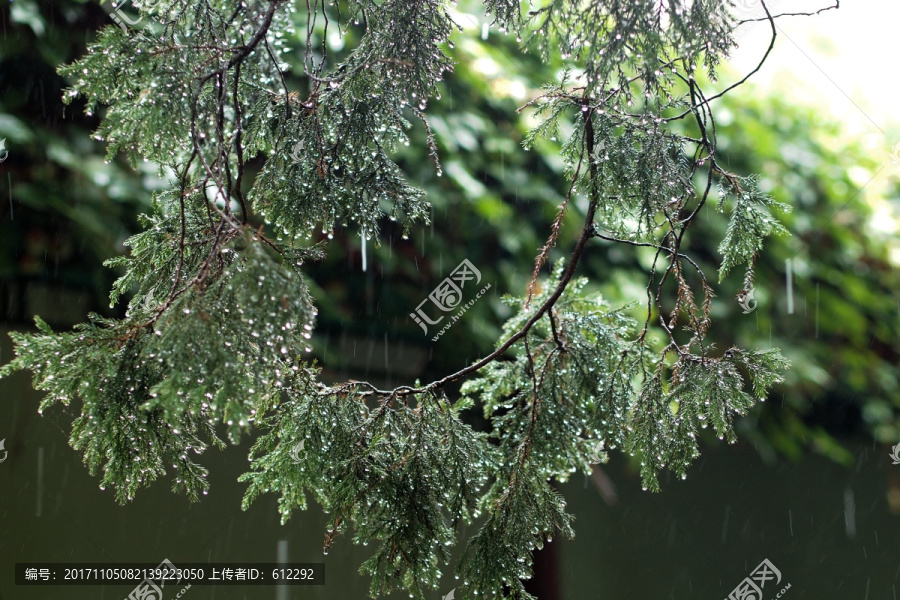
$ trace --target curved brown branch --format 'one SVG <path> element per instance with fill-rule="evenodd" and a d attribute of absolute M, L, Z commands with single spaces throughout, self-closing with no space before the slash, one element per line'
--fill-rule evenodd
<path fill-rule="evenodd" d="M 340 389 L 361 386 L 369 388 L 372 395 L 406 395 L 422 393 L 441 387 L 477 371 L 499 358 L 518 341 L 523 338 L 538 321 L 552 308 L 562 295 L 571 280 L 588 241 L 592 236 L 594 228 L 593 223 L 598 202 L 595 191 L 593 193 L 585 217 L 583 229 L 555 290 L 534 313 L 522 327 L 493 352 L 484 358 L 454 373 L 420 387 L 403 386 L 390 390 L 381 390 L 366 382 L 349 382 L 336 387 Z M 583 146 L 590 156 L 594 148 L 593 108 L 584 113 L 585 125 Z M 592 179 L 596 177 L 596 165 L 591 162 L 590 173 Z M 583 106 L 589 106 L 586 99 Z"/>

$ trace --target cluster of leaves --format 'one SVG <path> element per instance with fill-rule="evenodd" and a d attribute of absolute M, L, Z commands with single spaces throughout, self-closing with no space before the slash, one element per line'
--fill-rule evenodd
<path fill-rule="evenodd" d="M 546 480 L 565 481 L 576 464 L 588 469 L 599 447 L 620 448 L 643 455 L 641 470 L 645 486 L 658 491 L 657 473 L 665 467 L 684 477 L 691 460 L 698 455 L 696 433 L 711 424 L 719 438 L 734 443 L 733 416 L 745 414 L 756 400 L 765 400 L 766 391 L 779 380 L 788 365 L 777 350 L 743 351 L 733 347 L 718 358 L 681 353 L 673 363 L 655 359 L 633 335 L 638 325 L 621 310 L 610 310 L 599 296 L 585 296 L 586 279 L 571 283 L 554 308 L 552 318 L 531 329 L 514 361 L 492 363 L 479 378 L 465 383 L 462 392 L 479 398 L 505 456 L 523 453 Z M 531 314 L 524 310 L 506 324 L 507 334 L 517 330 Z M 742 371 L 749 377 L 752 394 L 746 392 Z M 509 473 L 502 473 L 497 479 L 509 480 Z M 537 298 L 547 300 L 548 291 Z"/>
<path fill-rule="evenodd" d="M 528 13 L 533 31 L 527 42 L 546 58 L 559 53 L 583 69 L 587 87 L 603 90 L 630 80 L 642 80 L 645 98 L 664 96 L 674 77 L 662 68 L 673 60 L 684 61 L 690 65 L 703 64 L 713 76 L 719 62 L 735 45 L 732 33 L 735 23 L 729 11 L 729 3 L 713 0 L 660 2 L 647 0 L 574 3 L 563 0 L 553 0 Z M 503 25 L 518 29 L 518 23 L 507 19 Z"/>
<path fill-rule="evenodd" d="M 729 197 L 734 198 L 733 208 L 727 231 L 719 247 L 719 252 L 723 258 L 720 269 L 720 282 L 734 266 L 745 263 L 751 266 L 762 247 L 764 239 L 773 234 L 788 234 L 787 230 L 768 210 L 773 208 L 785 213 L 791 210 L 789 205 L 775 201 L 771 196 L 761 191 L 758 184 L 759 178 L 753 176 L 744 178 L 729 177 L 724 179 L 720 191 L 719 210 L 724 212 L 725 200 Z"/>
<path fill-rule="evenodd" d="M 429 213 L 423 192 L 409 184 L 389 154 L 407 140 L 403 129 L 410 124 L 402 115 L 403 105 L 396 97 L 379 93 L 392 78 L 388 70 L 366 69 L 349 76 L 340 87 L 323 90 L 318 98 L 310 100 L 315 110 L 306 109 L 298 100 L 299 115 L 288 105 L 278 104 L 275 109 L 265 106 L 269 101 L 263 98 L 256 114 L 274 113 L 257 134 L 255 130 L 248 131 L 248 139 L 258 150 L 272 153 L 272 159 L 266 162 L 248 199 L 258 212 L 286 236 L 309 237 L 320 224 L 333 224 L 343 220 L 358 221 L 365 234 L 378 240 L 379 222 L 385 208 L 394 220 L 427 220 Z"/>
<path fill-rule="evenodd" d="M 593 152 L 583 160 L 594 166 L 594 171 L 584 169 L 585 175 L 578 179 L 579 188 L 587 197 L 597 196 L 600 200 L 597 209 L 598 224 L 630 240 L 641 241 L 654 240 L 663 218 L 677 218 L 677 209 L 695 195 L 694 183 L 690 180 L 691 164 L 682 149 L 688 141 L 685 137 L 667 131 L 659 125 L 645 119 L 638 121 L 621 112 L 625 104 L 609 111 L 606 104 L 593 121 Z M 539 106 L 539 115 L 547 111 L 548 117 L 526 138 L 526 144 L 534 145 L 540 137 L 555 136 L 559 128 L 558 122 L 571 108 L 572 99 L 562 87 L 550 91 L 548 100 Z M 571 165 L 578 165 L 582 158 L 582 142 L 586 120 L 579 117 L 574 122 L 575 130 L 561 149 Z M 684 102 L 676 101 L 665 108 L 685 108 Z"/>
<path fill-rule="evenodd" d="M 490 471 L 503 457 L 487 443 L 486 436 L 461 421 L 459 414 L 466 403 L 451 404 L 443 394 L 425 393 L 401 399 L 393 395 L 373 403 L 371 394 L 346 389 L 334 390 L 295 386 L 274 415 L 259 423 L 270 430 L 257 441 L 251 453 L 253 471 L 241 477 L 250 483 L 244 501 L 244 509 L 262 492 L 280 492 L 279 506 L 284 523 L 295 508 L 305 509 L 307 489 L 332 517 L 325 549 L 327 553 L 334 537 L 352 524 L 355 543 L 381 542 L 377 550 L 362 566 L 362 572 L 372 575 L 371 592 L 375 595 L 386 592 L 398 584 L 421 597 L 426 588 L 438 585 L 441 564 L 447 564 L 458 524 L 478 517 L 477 499 Z"/>
<path fill-rule="evenodd" d="M 309 339 L 315 312 L 301 275 L 273 258 L 271 249 L 258 238 L 233 239 L 216 257 L 220 271 L 208 286 L 187 288 L 180 294 L 170 294 L 168 310 L 161 314 L 153 303 L 156 280 L 148 280 L 147 289 L 135 296 L 126 319 L 114 320 L 91 315 L 91 323 L 78 326 L 74 332 L 55 334 L 39 319 L 40 335 L 12 333 L 19 355 L 0 370 L 0 377 L 26 367 L 34 372 L 34 387 L 49 392 L 40 409 L 58 402 L 68 405 L 74 399 L 81 401 L 81 416 L 77 419 L 69 442 L 82 451 L 92 472 L 104 469 L 103 485 L 114 485 L 119 501 L 131 499 L 137 489 L 150 483 L 171 463 L 177 469 L 176 489 L 183 489 L 194 499 L 207 488 L 204 469 L 187 458 L 189 449 L 199 454 L 209 442 L 220 443 L 213 430 L 217 423 L 226 422 L 232 442 L 257 418 L 278 403 L 285 381 L 301 370 L 296 356 Z M 135 270 L 146 269 L 163 272 L 171 257 L 159 251 L 160 241 L 148 232 L 133 239 Z M 164 236 L 162 227 L 150 231 Z"/>
<path fill-rule="evenodd" d="M 75 399 L 80 402 L 79 415 L 74 421 L 70 441 L 72 447 L 83 452 L 84 461 L 93 476 L 102 471 L 101 487 L 113 486 L 119 503 L 132 499 L 137 489 L 148 485 L 171 468 L 175 471 L 174 491 L 183 491 L 195 499 L 206 490 L 206 469 L 191 459 L 189 455 L 203 452 L 210 443 L 222 445 L 215 433 L 213 415 L 209 409 L 185 412 L 178 421 L 169 419 L 162 408 L 150 406 L 152 391 L 163 375 L 157 364 L 141 355 L 145 341 L 133 338 L 121 323 L 93 315 L 91 323 L 77 326 L 75 332 L 59 334 L 37 318 L 40 335 L 11 334 L 18 347 L 18 357 L 0 370 L 1 377 L 27 365 L 34 373 L 35 387 L 49 392 L 40 407 L 41 412 L 56 403 L 68 405 Z"/>
<path fill-rule="evenodd" d="M 355 542 L 380 542 L 362 570 L 371 575 L 373 596 L 399 586 L 419 597 L 436 585 L 459 522 L 485 515 L 485 524 L 469 543 L 461 568 L 467 588 L 487 596 L 528 597 L 521 580 L 530 576 L 531 551 L 558 531 L 571 536 L 570 518 L 552 484 L 595 459 L 598 442 L 642 454 L 644 485 L 657 489 L 656 473 L 667 466 L 682 475 L 697 452 L 695 431 L 710 422 L 718 434 L 733 439 L 731 421 L 778 380 L 786 364 L 777 352 L 729 351 L 718 357 L 706 342 L 712 293 L 700 268 L 681 251 L 686 232 L 706 201 L 713 181 L 735 181 L 715 160 L 715 122 L 694 74 L 699 63 L 712 70 L 731 44 L 726 7 L 712 2 L 550 4 L 534 14 L 542 23 L 530 29 L 510 3 L 487 5 L 512 33 L 528 33 L 543 51 L 572 56 L 579 69 L 574 82 L 558 81 L 539 101 L 550 105 L 551 117 L 534 135 L 556 137 L 561 115 L 573 123 L 560 151 L 571 185 L 535 269 L 530 289 L 491 356 L 429 385 L 382 391 L 363 381 L 325 387 L 314 368 L 300 359 L 316 314 L 300 266 L 317 252 L 297 241 L 349 218 L 373 236 L 383 219 L 425 219 L 429 210 L 423 194 L 408 183 L 390 154 L 405 142 L 409 118 L 420 118 L 451 62 L 442 49 L 454 25 L 444 2 L 342 3 L 334 9 L 307 5 L 306 95 L 286 88 L 281 61 L 296 4 L 278 0 L 189 2 L 168 0 L 148 10 L 159 22 L 130 35 L 109 26 L 81 60 L 61 69 L 92 108 L 110 106 L 98 134 L 133 160 L 151 159 L 173 178 L 171 191 L 157 195 L 144 232 L 130 239 L 131 257 L 112 262 L 126 271 L 112 291 L 113 302 L 127 290 L 136 293 L 124 320 L 97 319 L 71 333 L 16 335 L 18 357 L 0 373 L 29 368 L 50 402 L 82 403 L 72 442 L 123 501 L 174 463 L 180 486 L 193 497 L 205 490 L 204 471 L 186 456 L 219 441 L 212 428 L 224 422 L 232 441 L 255 425 L 267 430 L 255 446 L 245 506 L 262 491 L 280 492 L 282 518 L 305 506 L 307 490 L 333 515 L 327 543 L 352 524 Z M 572 274 L 592 238 L 655 249 L 643 328 L 585 295 Z M 773 233 L 766 196 L 740 195 L 726 243 L 724 270 L 753 259 L 763 236 Z M 316 37 L 327 37 L 330 16 L 364 27 L 357 47 L 337 64 L 309 52 Z M 538 274 L 558 240 L 566 214 L 583 211 L 584 225 L 571 257 L 539 293 Z M 492 425 L 491 438 L 474 431 L 458 415 L 478 400 Z M 480 371 L 455 405 L 445 396 L 449 382 Z M 698 308 L 682 261 L 697 269 L 705 300 Z M 646 334 L 654 314 L 669 340 L 653 349 Z M 690 117 L 691 135 L 673 133 L 671 124 Z M 663 293 L 674 279 L 674 306 L 665 314 Z M 704 166 L 709 186 L 695 190 L 695 178 Z M 250 182 L 248 161 L 261 160 L 259 175 Z M 748 371 L 753 394 L 745 392 L 741 370 Z"/>

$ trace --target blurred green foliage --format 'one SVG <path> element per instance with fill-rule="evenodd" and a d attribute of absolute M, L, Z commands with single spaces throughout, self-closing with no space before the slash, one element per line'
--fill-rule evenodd
<path fill-rule="evenodd" d="M 713 315 L 729 323 L 730 339 L 721 342 L 780 347 L 793 364 L 779 393 L 743 427 L 765 457 L 777 452 L 797 458 L 807 449 L 822 452 L 848 465 L 852 456 L 837 446 L 827 433 L 844 436 L 872 434 L 879 441 L 895 443 L 900 437 L 897 418 L 900 407 L 900 273 L 897 269 L 896 237 L 876 227 L 875 210 L 892 211 L 897 222 L 897 204 L 884 196 L 897 191 L 868 184 L 884 166 L 884 156 L 872 154 L 860 140 L 846 139 L 839 123 L 820 114 L 814 107 L 791 106 L 778 99 L 747 95 L 739 105 L 724 103 L 720 130 L 722 155 L 736 172 L 762 174 L 763 184 L 777 200 L 794 206 L 794 211 L 782 219 L 793 236 L 771 240 L 757 265 L 756 286 L 759 309 L 744 317 L 729 297 L 741 284 L 723 285 L 719 293 L 725 300 Z M 790 294 L 787 277 L 788 267 L 792 273 Z M 703 238 L 695 234 L 694 244 Z"/>
<path fill-rule="evenodd" d="M 100 120 L 83 114 L 82 105 L 65 108 L 61 99 L 66 82 L 55 72 L 58 65 L 78 57 L 97 28 L 108 23 L 108 18 L 98 4 L 83 2 L 38 2 L 27 0 L 7 4 L 0 11 L 4 34 L 0 40 L 0 139 L 5 138 L 9 155 L 0 168 L 0 279 L 13 280 L 37 279 L 91 290 L 96 310 L 109 303 L 103 299 L 115 275 L 101 265 L 104 259 L 123 251 L 122 241 L 136 228 L 136 216 L 148 208 L 151 190 L 161 186 L 150 164 L 136 172 L 120 161 L 104 162 L 104 146 L 90 137 Z"/>

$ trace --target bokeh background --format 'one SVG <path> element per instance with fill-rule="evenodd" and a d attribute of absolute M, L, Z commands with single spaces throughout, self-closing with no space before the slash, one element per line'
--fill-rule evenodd
<path fill-rule="evenodd" d="M 740 272 L 717 284 L 712 334 L 718 347 L 778 347 L 794 363 L 783 384 L 738 424 L 739 443 L 727 446 L 710 435 L 685 481 L 662 477 L 660 494 L 643 493 L 635 465 L 614 451 L 609 462 L 560 486 L 575 517 L 576 539 L 554 541 L 538 553 L 534 588 L 543 600 L 722 599 L 766 557 L 781 571 L 788 598 L 848 598 L 896 600 L 900 581 L 900 465 L 893 465 L 888 453 L 900 440 L 900 122 L 894 113 L 899 84 L 885 72 L 892 54 L 892 23 L 900 22 L 896 2 L 876 0 L 813 16 L 779 20 L 779 39 L 760 75 L 716 106 L 721 161 L 738 174 L 758 173 L 772 195 L 795 208 L 783 218 L 793 236 L 769 241 L 758 261 L 755 311 L 745 315 L 734 297 L 742 285 Z M 367 379 L 381 386 L 439 377 L 488 353 L 508 312 L 499 297 L 523 292 L 566 185 L 553 143 L 525 152 L 520 145 L 534 115 L 515 111 L 561 68 L 519 53 L 515 41 L 484 27 L 478 6 L 462 2 L 451 55 L 458 64 L 428 114 L 442 155 L 443 178 L 422 150 L 425 134 L 420 125 L 410 129 L 411 145 L 397 157 L 412 181 L 426 189 L 434 208 L 432 224 L 417 224 L 407 238 L 396 224 L 385 219 L 379 248 L 362 247 L 358 229 L 337 230 L 323 261 L 308 272 L 320 312 L 313 349 L 327 379 Z M 13 585 L 13 565 L 18 562 L 275 562 L 280 547 L 292 562 L 326 562 L 325 587 L 192 587 L 183 597 L 191 600 L 365 598 L 369 582 L 356 571 L 370 551 L 340 538 L 327 556 L 322 555 L 325 517 L 316 507 L 280 526 L 274 496 L 260 498 L 247 512 L 239 509 L 250 441 L 205 456 L 212 492 L 193 506 L 160 482 L 123 507 L 98 486 L 67 442 L 73 409 L 55 408 L 40 417 L 27 373 L 0 381 L 0 436 L 9 455 L 0 465 L 0 599 L 124 599 L 130 586 L 29 587 Z M 153 164 L 106 160 L 106 149 L 91 137 L 102 116 L 60 102 L 67 84 L 55 67 L 80 56 L 99 28 L 111 25 L 108 9 L 94 2 L 17 0 L 0 8 L 0 133 L 8 153 L 0 165 L 0 365 L 13 356 L 7 331 L 29 329 L 36 314 L 62 330 L 84 320 L 88 311 L 119 315 L 123 306 L 109 307 L 108 290 L 117 273 L 102 266 L 103 260 L 126 251 L 123 241 L 137 230 L 137 215 L 148 209 L 152 191 L 166 187 Z M 476 266 L 493 289 L 437 342 L 432 342 L 407 315 L 464 258 Z M 642 299 L 649 257 L 635 248 L 591 245 L 580 271 L 614 306 Z M 768 27 L 757 23 L 741 31 L 741 47 L 711 87 L 720 90 L 753 68 L 768 44 Z M 691 231 L 688 251 L 713 275 L 726 220 L 711 208 Z M 566 251 L 580 221 L 577 207 L 566 224 L 559 250 Z M 336 57 L 356 41 L 332 34 L 327 41 Z M 455 588 L 451 568 L 435 600 Z M 306 83 L 295 75 L 288 85 L 302 91 Z"/>

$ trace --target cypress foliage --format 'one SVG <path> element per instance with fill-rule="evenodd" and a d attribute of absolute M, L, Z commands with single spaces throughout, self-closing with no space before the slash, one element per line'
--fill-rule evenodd
<path fill-rule="evenodd" d="M 172 180 L 172 189 L 156 195 L 142 232 L 129 239 L 130 254 L 107 263 L 124 271 L 111 292 L 111 302 L 133 293 L 124 320 L 92 317 L 72 332 L 54 332 L 37 317 L 38 334 L 13 334 L 17 356 L 0 374 L 31 369 L 35 387 L 49 392 L 40 409 L 61 403 L 79 410 L 69 442 L 122 503 L 173 467 L 176 489 L 195 499 L 206 490 L 206 471 L 192 456 L 223 443 L 214 430 L 223 423 L 232 442 L 251 430 L 260 434 L 252 450 L 245 507 L 263 492 L 279 493 L 282 519 L 307 506 L 308 493 L 332 516 L 325 549 L 337 535 L 351 530 L 354 542 L 377 545 L 360 571 L 371 576 L 372 596 L 400 587 L 419 598 L 438 581 L 461 522 L 479 523 L 458 567 L 465 590 L 489 597 L 527 598 L 522 581 L 531 575 L 531 551 L 555 535 L 574 535 L 563 498 L 550 485 L 602 458 L 600 447 L 640 454 L 644 486 L 657 490 L 659 470 L 669 468 L 682 477 L 698 451 L 697 430 L 708 427 L 733 442 L 732 419 L 763 399 L 788 365 L 778 352 L 732 348 L 722 353 L 705 343 L 714 293 L 699 265 L 681 250 L 688 229 L 718 184 L 720 210 L 731 207 L 730 225 L 720 247 L 722 275 L 743 263 L 748 281 L 765 236 L 785 232 L 770 211 L 786 209 L 760 191 L 755 179 L 728 173 L 716 160 L 712 100 L 698 83 L 700 69 L 714 80 L 716 66 L 734 45 L 735 20 L 720 0 L 590 0 L 578 3 L 550 0 L 523 13 L 519 1 L 485 0 L 493 22 L 545 57 L 562 55 L 571 68 L 533 101 L 545 118 L 526 142 L 571 131 L 561 147 L 571 186 L 536 262 L 533 281 L 525 297 L 508 299 L 515 311 L 491 356 L 433 383 L 380 390 L 362 381 L 326 386 L 304 354 L 317 314 L 304 280 L 303 265 L 321 254 L 311 235 L 352 219 L 377 243 L 379 221 L 387 216 L 408 223 L 429 219 L 429 203 L 391 158 L 414 119 L 427 125 L 426 106 L 453 62 L 445 44 L 456 26 L 443 0 L 342 1 L 328 7 L 277 0 L 134 0 L 147 25 L 127 32 L 113 25 L 102 30 L 83 59 L 59 69 L 73 84 L 65 99 L 87 97 L 90 110 L 106 109 L 97 136 L 109 143 L 109 155 L 154 161 Z M 585 291 L 586 281 L 573 277 L 579 261 L 596 241 L 654 248 L 642 324 Z M 306 24 L 306 93 L 285 90 L 283 56 L 296 19 Z M 341 26 L 361 29 L 359 43 L 340 64 L 330 60 L 321 42 L 339 15 Z M 540 286 L 537 275 L 554 245 L 572 244 L 570 254 Z M 575 242 L 557 238 L 565 215 L 577 210 L 585 222 Z M 459 414 L 478 405 L 492 426 L 489 434 L 474 431 Z M 460 397 L 448 397 L 447 384 L 466 378 Z M 262 163 L 252 182 L 245 180 L 251 158 Z M 650 328 L 662 333 L 662 344 L 651 341 Z M 432 139 L 428 149 L 440 169 Z"/>

